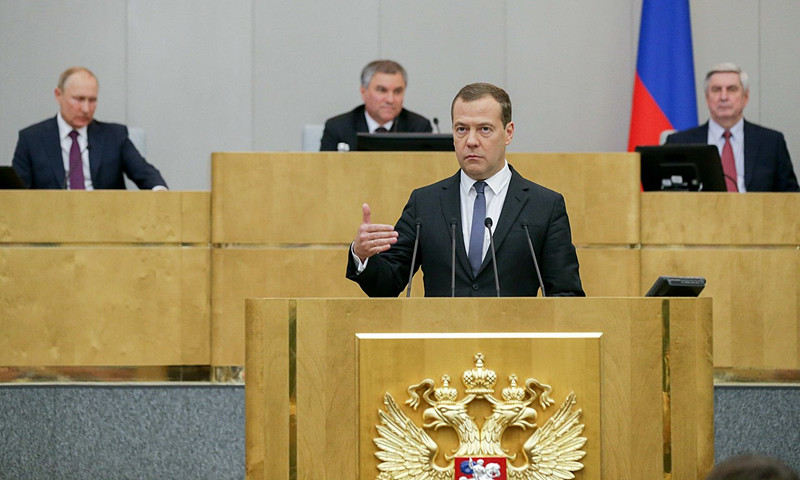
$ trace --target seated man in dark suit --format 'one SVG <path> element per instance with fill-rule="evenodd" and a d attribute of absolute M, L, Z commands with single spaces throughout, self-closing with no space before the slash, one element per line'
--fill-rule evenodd
<path fill-rule="evenodd" d="M 705 95 L 711 118 L 708 122 L 698 127 L 675 133 L 667 137 L 667 144 L 707 143 L 718 146 L 729 191 L 748 192 L 795 192 L 800 191 L 784 137 L 782 133 L 746 121 L 742 115 L 749 98 L 749 76 L 733 63 L 724 63 L 715 66 L 707 73 L 704 85 Z"/>
<path fill-rule="evenodd" d="M 55 91 L 55 96 L 60 108 L 56 116 L 21 130 L 12 163 L 13 167 L 28 188 L 37 189 L 125 189 L 123 172 L 141 189 L 166 190 L 167 185 L 158 170 L 143 158 L 129 139 L 127 127 L 117 124 L 100 122 L 93 119 L 97 103 L 98 81 L 92 72 L 82 67 L 73 67 L 62 73 Z"/>
<path fill-rule="evenodd" d="M 407 84 L 407 74 L 402 66 L 392 60 L 377 60 L 369 63 L 362 71 L 360 92 L 364 103 L 351 111 L 326 120 L 320 151 L 347 151 L 356 150 L 357 133 L 392 132 L 433 132 L 429 120 L 402 107 Z"/>
<path fill-rule="evenodd" d="M 423 268 L 425 296 L 535 296 L 541 285 L 544 296 L 584 296 L 579 273 L 579 267 L 563 196 L 524 178 L 506 162 L 505 151 L 514 134 L 510 100 L 505 90 L 490 84 L 478 83 L 465 86 L 454 99 L 451 108 L 455 153 L 461 169 L 451 177 L 413 191 L 396 225 L 371 224 L 369 205 L 362 205 L 363 221 L 348 256 L 347 277 L 358 283 L 368 296 L 397 296 L 408 283 L 415 241 L 420 241 L 413 270 Z M 492 224 L 499 291 L 496 287 L 489 232 Z M 454 248 L 455 262 L 451 261 Z"/>

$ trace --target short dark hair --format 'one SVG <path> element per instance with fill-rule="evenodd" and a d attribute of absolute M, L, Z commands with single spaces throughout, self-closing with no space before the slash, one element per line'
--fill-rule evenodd
<path fill-rule="evenodd" d="M 506 91 L 501 88 L 489 83 L 474 83 L 465 86 L 459 91 L 453 100 L 451 106 L 451 122 L 453 117 L 453 109 L 458 98 L 465 102 L 471 102 L 490 95 L 494 100 L 498 102 L 501 108 L 501 120 L 505 128 L 512 119 L 512 109 L 510 97 Z"/>
<path fill-rule="evenodd" d="M 400 73 L 403 78 L 403 82 L 407 85 L 408 83 L 406 71 L 400 64 L 394 61 L 386 59 L 381 60 L 375 60 L 369 63 L 362 69 L 361 76 L 361 83 L 362 87 L 367 88 L 371 80 L 375 73 L 393 74 Z"/>
<path fill-rule="evenodd" d="M 70 76 L 74 74 L 79 72 L 83 72 L 87 73 L 97 81 L 97 78 L 92 71 L 87 68 L 78 66 L 74 66 L 69 68 L 63 72 L 59 77 L 57 87 L 63 92 L 66 83 Z"/>
<path fill-rule="evenodd" d="M 749 454 L 729 458 L 719 463 L 709 474 L 705 480 L 800 480 L 797 473 L 778 459 L 763 455 Z"/>

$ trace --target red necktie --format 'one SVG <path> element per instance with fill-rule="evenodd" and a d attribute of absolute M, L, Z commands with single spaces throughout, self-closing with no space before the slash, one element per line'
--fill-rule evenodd
<path fill-rule="evenodd" d="M 79 145 L 77 140 L 78 132 L 74 130 L 68 135 L 72 138 L 72 145 L 70 150 L 69 163 L 69 188 L 72 190 L 85 190 L 85 184 L 82 159 Z"/>
<path fill-rule="evenodd" d="M 726 130 L 723 134 L 725 139 L 725 143 L 722 150 L 721 161 L 726 181 L 727 191 L 732 192 L 738 192 L 736 167 L 730 139 L 731 135 L 730 131 Z"/>

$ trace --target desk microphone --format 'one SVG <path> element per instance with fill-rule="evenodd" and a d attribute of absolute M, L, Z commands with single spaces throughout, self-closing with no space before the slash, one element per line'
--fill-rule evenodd
<path fill-rule="evenodd" d="M 455 266 L 456 244 L 456 230 L 457 222 L 455 218 L 451 218 L 450 220 L 452 244 L 451 251 L 451 297 L 455 297 Z"/>
<path fill-rule="evenodd" d="M 738 183 L 737 179 L 728 174 L 724 173 L 724 178 L 731 181 L 735 187 L 737 193 L 739 190 Z M 727 187 L 727 181 L 726 183 L 726 189 Z"/>
<path fill-rule="evenodd" d="M 439 126 L 439 121 L 437 117 L 433 117 L 432 122 L 433 120 L 434 125 L 436 128 L 437 133 L 440 134 L 441 132 Z"/>
<path fill-rule="evenodd" d="M 408 283 L 406 295 L 407 299 L 410 296 L 412 284 L 413 276 L 415 272 L 415 266 L 417 251 L 418 250 L 419 236 L 421 224 L 421 220 L 416 220 L 416 233 L 414 246 L 413 248 L 411 264 Z"/>
<path fill-rule="evenodd" d="M 526 237 L 532 257 L 534 264 L 535 269 L 542 295 L 542 298 L 546 296 L 541 274 L 532 244 L 530 237 L 527 221 L 523 221 L 522 226 L 526 233 Z"/>
<path fill-rule="evenodd" d="M 490 246 L 492 254 L 492 261 L 497 297 L 500 297 L 500 290 L 498 272 L 497 266 L 495 249 L 493 241 L 493 235 L 491 227 L 492 227 L 493 223 L 492 219 L 487 216 L 484 223 L 489 232 L 490 242 Z"/>

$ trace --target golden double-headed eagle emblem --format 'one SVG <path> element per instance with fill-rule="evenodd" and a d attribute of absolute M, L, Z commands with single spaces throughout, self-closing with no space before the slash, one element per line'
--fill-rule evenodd
<path fill-rule="evenodd" d="M 373 440 L 378 448 L 376 455 L 381 462 L 378 466 L 380 472 L 375 480 L 453 480 L 456 470 L 454 459 L 464 458 L 483 457 L 499 457 L 508 460 L 507 475 L 508 480 L 558 480 L 574 478 L 573 472 L 584 468 L 580 460 L 586 455 L 582 448 L 587 440 L 582 434 L 585 425 L 580 423 L 581 409 L 575 410 L 576 400 L 573 391 L 568 395 L 559 409 L 541 426 L 537 425 L 536 399 L 542 413 L 556 402 L 551 398 L 552 388 L 530 377 L 520 386 L 516 374 L 508 377 L 509 385 L 502 390 L 502 401 L 494 396 L 497 373 L 484 367 L 484 355 L 479 353 L 474 356 L 475 368 L 466 371 L 461 375 L 466 395 L 459 400 L 457 389 L 452 386 L 449 375 L 441 376 L 441 385 L 437 387 L 432 379 L 426 379 L 407 388 L 409 398 L 405 403 L 416 411 L 422 401 L 431 406 L 423 411 L 423 426 L 417 426 L 403 411 L 388 392 L 384 397 L 385 411 L 379 410 L 380 425 L 376 425 L 379 436 Z M 443 456 L 447 466 L 441 466 L 435 461 L 440 448 L 425 429 L 451 428 L 455 431 L 460 445 L 456 450 Z M 501 441 L 506 429 L 517 426 L 530 434 L 524 442 L 521 452 L 510 452 L 502 447 Z M 483 398 L 491 404 L 491 413 L 479 426 L 469 412 L 470 402 Z M 511 463 L 517 459 L 518 453 L 522 454 L 524 462 L 516 466 Z"/>

